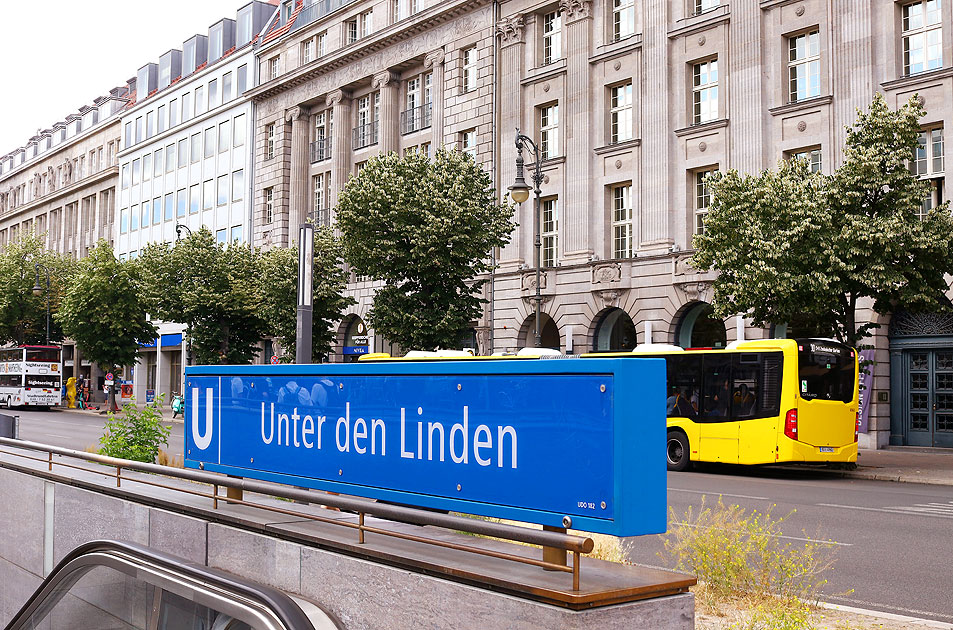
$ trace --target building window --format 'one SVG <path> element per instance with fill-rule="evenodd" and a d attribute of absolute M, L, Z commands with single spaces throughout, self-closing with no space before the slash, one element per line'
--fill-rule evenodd
<path fill-rule="evenodd" d="M 378 129 L 380 98 L 380 92 L 378 92 L 364 96 L 358 99 L 356 126 L 354 130 L 353 144 L 355 149 L 359 149 L 374 144 L 378 143 Z"/>
<path fill-rule="evenodd" d="M 244 180 L 244 174 L 243 169 L 232 172 L 232 201 L 237 202 L 243 200 Z"/>
<path fill-rule="evenodd" d="M 247 87 L 247 63 L 238 67 L 237 72 L 237 93 L 240 95 L 246 91 Z"/>
<path fill-rule="evenodd" d="M 182 96 L 182 114 L 181 116 L 182 122 L 186 122 L 188 120 L 192 117 L 191 93 L 187 93 Z"/>
<path fill-rule="evenodd" d="M 132 185 L 135 186 L 140 183 L 140 176 L 141 164 L 139 159 L 135 159 L 132 163 Z"/>
<path fill-rule="evenodd" d="M 274 196 L 274 190 L 272 187 L 264 188 L 264 199 L 262 220 L 264 224 L 270 224 L 273 220 Z"/>
<path fill-rule="evenodd" d="M 157 132 L 161 133 L 165 130 L 166 126 L 166 105 L 160 105 L 157 109 Z"/>
<path fill-rule="evenodd" d="M 922 131 L 919 135 L 918 142 L 911 165 L 911 172 L 932 185 L 929 193 L 924 199 L 918 215 L 921 219 L 925 219 L 930 210 L 943 202 L 943 182 L 945 170 L 944 159 L 944 144 L 942 127 Z"/>
<path fill-rule="evenodd" d="M 139 229 L 139 213 L 140 209 L 138 204 L 134 205 L 130 208 L 130 225 L 129 227 L 130 231 L 135 231 Z"/>
<path fill-rule="evenodd" d="M 626 38 L 635 34 L 635 0 L 612 0 L 612 40 L 617 41 Z"/>
<path fill-rule="evenodd" d="M 718 78 L 717 59 L 712 59 L 704 62 L 693 64 L 693 123 L 698 124 L 718 119 Z"/>
<path fill-rule="evenodd" d="M 195 97 L 194 106 L 195 104 L 194 111 L 195 116 L 198 116 L 206 111 L 205 90 L 204 85 L 196 88 L 194 93 Z"/>
<path fill-rule="evenodd" d="M 431 126 L 432 108 L 432 73 L 426 73 L 409 79 L 406 84 L 406 109 L 401 114 L 401 131 L 405 134 L 426 128 Z"/>
<path fill-rule="evenodd" d="M 228 204 L 229 194 L 229 179 L 228 175 L 219 175 L 216 180 L 216 189 L 217 193 L 216 198 L 216 206 L 222 206 Z"/>
<path fill-rule="evenodd" d="M 232 73 L 228 72 L 223 75 L 222 80 L 222 102 L 225 103 L 229 102 L 232 98 Z"/>
<path fill-rule="evenodd" d="M 166 155 L 165 168 L 166 173 L 171 172 L 175 169 L 176 165 L 176 157 L 175 144 L 171 144 L 165 147 L 165 151 Z"/>
<path fill-rule="evenodd" d="M 216 149 L 215 134 L 215 127 L 210 127 L 205 130 L 204 135 L 205 135 L 204 142 L 205 147 L 204 154 L 204 158 L 209 158 L 214 157 Z"/>
<path fill-rule="evenodd" d="M 177 120 L 179 103 L 177 99 L 174 99 L 169 102 L 169 122 L 168 126 L 170 129 L 175 126 L 178 122 Z"/>
<path fill-rule="evenodd" d="M 558 104 L 553 104 L 539 108 L 540 146 L 541 160 L 549 159 L 559 155 L 559 129 Z"/>
<path fill-rule="evenodd" d="M 789 158 L 792 159 L 802 160 L 806 162 L 809 168 L 809 171 L 813 173 L 820 173 L 822 170 L 822 155 L 820 147 L 814 147 L 793 152 L 789 154 Z"/>
<path fill-rule="evenodd" d="M 328 207 L 329 193 L 329 174 L 324 173 L 313 176 L 313 202 L 314 220 L 317 225 L 329 225 Z"/>
<path fill-rule="evenodd" d="M 542 199 L 540 211 L 541 261 L 542 267 L 553 267 L 556 261 L 558 242 L 558 199 L 554 198 Z"/>
<path fill-rule="evenodd" d="M 123 235 L 128 232 L 129 220 L 129 208 L 123 208 L 120 212 L 120 231 Z M 11 234 L 11 239 L 13 238 Z"/>
<path fill-rule="evenodd" d="M 275 155 L 275 127 L 277 126 L 274 123 L 266 125 L 265 154 L 265 159 L 272 159 Z"/>
<path fill-rule="evenodd" d="M 223 245 L 227 244 L 227 230 L 223 228 L 216 231 L 216 243 Z"/>
<path fill-rule="evenodd" d="M 625 184 L 611 188 L 612 200 L 612 258 L 631 258 L 634 252 L 633 239 L 633 210 L 631 198 L 631 184 Z"/>
<path fill-rule="evenodd" d="M 241 243 L 243 239 L 242 234 L 242 226 L 233 226 L 230 231 L 230 243 L 233 244 Z"/>
<path fill-rule="evenodd" d="M 174 214 L 173 193 L 169 193 L 165 194 L 164 199 L 165 208 L 164 211 L 164 216 L 165 220 L 171 220 Z"/>
<path fill-rule="evenodd" d="M 154 164 L 154 171 L 153 173 L 155 177 L 159 177 L 163 172 L 163 148 L 158 148 L 155 153 L 153 162 Z"/>
<path fill-rule="evenodd" d="M 130 167 L 128 163 L 122 165 L 121 174 L 121 189 L 128 189 L 130 185 Z"/>
<path fill-rule="evenodd" d="M 696 171 L 694 174 L 694 203 L 695 233 L 700 234 L 704 234 L 704 223 L 710 204 L 711 198 L 710 189 L 707 180 L 708 176 L 714 173 L 715 169 Z"/>
<path fill-rule="evenodd" d="M 319 58 L 327 54 L 327 32 L 323 32 L 318 34 L 316 39 L 317 43 L 317 57 Z"/>
<path fill-rule="evenodd" d="M 363 38 L 367 37 L 372 33 L 373 21 L 373 10 L 368 10 L 368 11 L 361 13 L 359 17 L 360 29 L 360 37 Z"/>
<path fill-rule="evenodd" d="M 789 38 L 789 60 L 788 64 L 789 86 L 789 98 L 792 103 L 820 96 L 820 72 L 819 31 L 814 31 Z"/>
<path fill-rule="evenodd" d="M 208 109 L 210 110 L 216 107 L 220 104 L 219 101 L 218 82 L 217 79 L 214 79 L 209 82 L 208 87 Z"/>
<path fill-rule="evenodd" d="M 202 193 L 203 197 L 202 202 L 202 210 L 211 210 L 215 205 L 215 180 L 210 179 L 204 181 Z"/>
<path fill-rule="evenodd" d="M 421 10 L 422 0 L 409 0 L 409 14 L 413 15 Z"/>
<path fill-rule="evenodd" d="M 226 120 L 218 125 L 218 150 L 220 153 L 228 150 L 230 146 L 230 138 L 229 131 L 231 122 Z"/>
<path fill-rule="evenodd" d="M 143 155 L 142 161 L 143 159 L 142 165 L 143 169 L 142 176 L 143 181 L 147 181 L 151 179 L 152 175 L 152 154 L 150 153 Z"/>
<path fill-rule="evenodd" d="M 187 211 L 188 201 L 185 188 L 179 189 L 176 193 L 176 217 L 184 217 Z"/>
<path fill-rule="evenodd" d="M 940 0 L 923 0 L 902 6 L 902 34 L 904 75 L 911 75 L 942 67 L 942 33 Z"/>
<path fill-rule="evenodd" d="M 478 72 L 478 58 L 476 45 L 462 50 L 462 62 L 463 92 L 469 92 L 476 89 Z"/>
<path fill-rule="evenodd" d="M 349 44 L 356 42 L 358 38 L 358 21 L 356 18 L 346 22 L 345 26 L 346 30 L 346 43 Z"/>
<path fill-rule="evenodd" d="M 141 208 L 141 219 L 140 223 L 141 227 L 145 228 L 149 226 L 151 219 L 152 205 L 148 199 L 143 201 Z M 161 200 L 156 199 L 157 205 L 161 205 L 157 203 Z"/>
<path fill-rule="evenodd" d="M 194 214 L 198 213 L 200 208 L 200 201 L 201 191 L 199 185 L 196 184 L 189 187 L 189 213 Z"/>
<path fill-rule="evenodd" d="M 633 119 L 632 82 L 626 84 L 610 87 L 610 143 L 615 144 L 633 139 Z"/>
<path fill-rule="evenodd" d="M 195 163 L 199 161 L 202 156 L 202 147 L 201 134 L 196 133 L 191 136 L 191 163 Z"/>
<path fill-rule="evenodd" d="M 547 65 L 552 63 L 561 58 L 561 15 L 558 11 L 545 14 L 543 17 L 543 65 Z"/>
<path fill-rule="evenodd" d="M 694 0 L 694 11 L 696 15 L 703 13 L 718 7 L 720 3 L 719 0 Z"/>
<path fill-rule="evenodd" d="M 469 129 L 460 133 L 460 145 L 461 151 L 470 155 L 476 160 L 477 138 L 475 129 Z M 428 153 L 429 151 L 429 145 L 428 147 Z"/>
<path fill-rule="evenodd" d="M 269 79 L 276 79 L 279 75 L 279 62 L 280 58 L 279 56 L 275 56 L 268 61 L 269 72 L 268 75 Z"/>
<path fill-rule="evenodd" d="M 233 146 L 238 147 L 243 145 L 245 140 L 245 114 L 240 114 L 233 119 L 233 128 L 232 130 Z"/>
<path fill-rule="evenodd" d="M 137 117 L 135 120 L 135 142 L 138 143 L 142 141 L 144 134 L 144 130 L 143 117 Z"/>
<path fill-rule="evenodd" d="M 301 53 L 302 63 L 307 63 L 315 59 L 315 40 L 316 39 L 312 38 L 301 44 Z"/>

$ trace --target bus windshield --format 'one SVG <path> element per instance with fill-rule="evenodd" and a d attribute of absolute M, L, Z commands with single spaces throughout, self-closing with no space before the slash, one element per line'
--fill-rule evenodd
<path fill-rule="evenodd" d="M 51 363 L 59 361 L 59 348 L 26 348 L 26 361 L 31 362 L 44 362 Z"/>
<path fill-rule="evenodd" d="M 855 363 L 854 350 L 837 342 L 806 339 L 798 339 L 798 369 L 800 394 L 802 398 L 810 400 L 816 399 L 849 402 L 853 400 L 856 388 L 854 367 Z"/>

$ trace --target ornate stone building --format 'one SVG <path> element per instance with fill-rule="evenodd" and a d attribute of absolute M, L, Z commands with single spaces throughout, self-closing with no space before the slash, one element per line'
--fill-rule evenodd
<path fill-rule="evenodd" d="M 542 331 L 544 344 L 573 352 L 629 348 L 645 342 L 719 346 L 737 339 L 787 334 L 787 325 L 754 330 L 740 318 L 716 320 L 710 315 L 711 275 L 700 274 L 688 264 L 693 234 L 702 229 L 710 196 L 702 178 L 716 168 L 757 172 L 797 155 L 827 174 L 840 164 L 846 128 L 879 90 L 894 107 L 918 93 L 927 106 L 921 149 L 912 166 L 935 186 L 927 205 L 942 201 L 945 181 L 943 129 L 953 116 L 948 96 L 953 84 L 953 8 L 932 0 L 832 3 L 819 0 L 505 0 L 501 1 L 409 0 L 299 3 L 284 1 L 259 50 L 260 84 L 252 95 L 257 103 L 255 244 L 291 244 L 298 224 L 311 213 L 321 221 L 330 220 L 338 191 L 367 158 L 382 151 L 432 150 L 440 143 L 474 151 L 503 194 L 515 177 L 515 128 L 534 138 L 541 150 Z M 889 442 L 940 445 L 953 440 L 953 387 L 942 388 L 953 365 L 945 326 L 934 326 L 910 341 L 911 324 L 890 328 L 885 320 L 874 341 L 876 361 L 861 446 L 881 446 Z M 533 199 L 519 207 L 513 241 L 495 255 L 500 266 L 486 292 L 492 303 L 475 328 L 480 351 L 515 349 L 532 343 L 535 283 Z M 350 289 L 360 301 L 341 328 L 341 351 L 385 346 L 361 325 L 374 288 L 354 277 Z"/>
<path fill-rule="evenodd" d="M 114 243 L 115 200 L 118 181 L 117 155 L 120 141 L 119 114 L 128 103 L 135 83 L 115 89 L 45 130 L 38 131 L 26 144 L 0 157 L 0 248 L 31 231 L 42 237 L 48 249 L 80 258 L 102 238 Z M 64 377 L 83 376 L 96 380 L 101 378 L 97 368 L 84 359 L 72 343 L 64 343 Z"/>

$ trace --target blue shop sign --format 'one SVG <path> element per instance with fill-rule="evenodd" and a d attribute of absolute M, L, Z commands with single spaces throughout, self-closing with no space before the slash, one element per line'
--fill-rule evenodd
<path fill-rule="evenodd" d="M 366 344 L 361 346 L 343 346 L 343 355 L 361 355 L 368 354 L 369 348 Z"/>
<path fill-rule="evenodd" d="M 575 529 L 625 536 L 665 532 L 666 525 L 665 400 L 665 364 L 663 359 L 592 359 L 409 362 L 263 366 L 194 366 L 186 368 L 185 466 L 236 475 L 440 509 L 561 526 L 568 515 Z"/>

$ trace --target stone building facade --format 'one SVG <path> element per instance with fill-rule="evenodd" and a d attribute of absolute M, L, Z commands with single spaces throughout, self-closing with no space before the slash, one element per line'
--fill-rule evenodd
<path fill-rule="evenodd" d="M 47 249 L 78 258 L 83 257 L 102 238 L 113 244 L 118 172 L 117 154 L 120 149 L 120 112 L 128 104 L 134 84 L 115 89 L 45 130 L 40 131 L 23 147 L 18 148 L 0 158 L 0 248 L 28 233 L 34 233 L 44 238 Z M 91 378 L 94 385 L 103 378 L 97 367 L 82 357 L 75 345 L 67 340 L 63 349 L 64 379 L 73 376 Z"/>
<path fill-rule="evenodd" d="M 540 144 L 543 180 L 540 224 L 544 270 L 541 279 L 543 344 L 571 352 L 625 349 L 647 342 L 697 346 L 795 333 L 785 325 L 755 330 L 738 317 L 715 321 L 710 312 L 712 274 L 700 274 L 689 265 L 693 234 L 703 228 L 709 197 L 703 178 L 714 169 L 759 172 L 793 156 L 807 160 L 814 169 L 829 173 L 841 163 L 845 129 L 880 90 L 894 107 L 918 93 L 927 106 L 922 149 L 913 164 L 916 172 L 936 185 L 928 204 L 942 202 L 945 181 L 943 129 L 953 118 L 948 96 L 953 82 L 953 8 L 935 1 L 830 3 L 822 0 L 587 0 L 472 2 L 414 0 L 302 3 L 286 0 L 258 50 L 261 83 L 252 95 L 257 103 L 255 244 L 293 245 L 296 228 L 308 215 L 326 223 L 342 186 L 367 158 L 383 151 L 432 150 L 440 143 L 472 151 L 491 173 L 501 197 L 515 177 L 515 128 Z M 885 322 L 875 337 L 873 380 L 862 446 L 915 443 L 941 445 L 953 437 L 953 408 L 943 409 L 952 392 L 923 386 L 953 369 L 953 330 L 945 318 L 901 314 L 902 327 Z M 512 242 L 494 254 L 499 265 L 486 292 L 492 303 L 474 328 L 481 353 L 531 346 L 534 327 L 534 206 L 532 198 L 518 209 Z M 340 351 L 362 342 L 377 350 L 387 346 L 370 331 L 354 330 L 368 310 L 374 287 L 354 277 L 349 289 L 359 301 L 342 325 Z M 427 123 L 416 129 L 414 108 L 427 103 Z M 939 410 L 926 414 L 925 401 L 939 402 Z M 418 99 L 418 80 L 432 90 Z"/>

